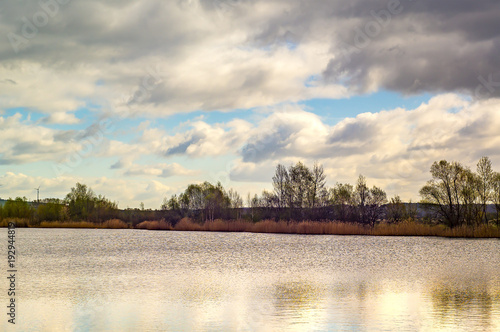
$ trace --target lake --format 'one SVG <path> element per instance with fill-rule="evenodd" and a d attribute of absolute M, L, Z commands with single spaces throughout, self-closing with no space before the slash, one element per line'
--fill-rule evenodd
<path fill-rule="evenodd" d="M 500 239 L 479 240 L 411 237 L 320 236 L 237 233 L 175 232 L 91 229 L 17 229 L 16 242 L 18 253 L 16 331 L 432 331 L 500 331 Z M 1 303 L 6 313 L 8 280 L 2 276 Z M 14 330 L 4 314 L 0 330 Z M 5 267 L 7 234 L 5 229 L 4 233 Z"/>

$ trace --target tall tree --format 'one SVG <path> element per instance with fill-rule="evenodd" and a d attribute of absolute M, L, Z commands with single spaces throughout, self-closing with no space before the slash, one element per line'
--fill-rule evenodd
<path fill-rule="evenodd" d="M 263 190 L 260 200 L 259 206 L 261 207 L 268 208 L 274 208 L 278 206 L 278 199 L 275 193 L 274 192 L 270 192 L 266 190 Z"/>
<path fill-rule="evenodd" d="M 322 195 L 323 195 L 326 183 L 326 176 L 324 172 L 323 166 L 315 162 L 312 171 L 312 179 L 309 197 L 310 202 L 309 205 L 314 208 L 319 206 L 320 200 Z"/>
<path fill-rule="evenodd" d="M 492 196 L 492 200 L 495 206 L 497 216 L 496 219 L 497 226 L 500 226 L 500 173 L 495 172 L 493 176 L 492 185 L 493 189 Z"/>
<path fill-rule="evenodd" d="M 276 168 L 275 174 L 272 179 L 273 183 L 274 192 L 277 199 L 278 205 L 279 210 L 283 208 L 287 205 L 287 191 L 290 185 L 290 180 L 288 172 L 285 166 L 279 163 Z"/>
<path fill-rule="evenodd" d="M 89 216 L 93 209 L 93 206 L 95 195 L 91 188 L 88 188 L 85 184 L 77 183 L 66 196 L 65 200 L 68 205 L 68 212 L 71 219 L 78 220 L 88 220 Z"/>
<path fill-rule="evenodd" d="M 369 192 L 366 203 L 366 219 L 372 228 L 374 227 L 377 220 L 381 219 L 383 215 L 383 205 L 387 203 L 387 196 L 384 190 L 378 187 L 374 186 L 369 190 Z"/>
<path fill-rule="evenodd" d="M 394 223 L 398 223 L 399 222 L 405 217 L 406 213 L 406 208 L 399 195 L 395 195 L 390 201 L 388 205 L 387 203 L 387 219 L 392 222 Z"/>
<path fill-rule="evenodd" d="M 311 191 L 313 176 L 311 172 L 304 164 L 299 161 L 296 165 L 290 167 L 289 171 L 290 183 L 290 189 L 293 194 L 293 207 L 302 208 L 307 206 L 308 200 L 308 195 Z"/>
<path fill-rule="evenodd" d="M 241 197 L 238 192 L 231 188 L 228 192 L 228 196 L 230 201 L 230 205 L 232 209 L 236 211 L 236 219 L 240 219 L 240 210 L 243 206 L 243 201 Z"/>
<path fill-rule="evenodd" d="M 432 164 L 430 171 L 433 178 L 420 190 L 420 194 L 423 198 L 422 202 L 431 205 L 437 209 L 437 213 L 448 226 L 453 227 L 460 225 L 463 220 L 462 191 L 464 176 L 464 168 L 460 163 L 456 162 L 449 163 L 445 159 Z"/>
<path fill-rule="evenodd" d="M 487 205 L 491 198 L 493 187 L 493 177 L 494 173 L 492 169 L 492 165 L 491 160 L 487 157 L 482 157 L 479 161 L 477 165 L 477 174 L 479 179 L 478 186 L 480 201 L 482 208 L 484 222 L 487 223 Z"/>
<path fill-rule="evenodd" d="M 9 198 L 5 204 L 2 209 L 2 214 L 4 218 L 31 218 L 33 210 L 28 201 L 26 197 L 17 197 L 14 199 Z"/>
<path fill-rule="evenodd" d="M 115 217 L 118 207 L 116 203 L 112 202 L 102 195 L 96 196 L 92 189 L 88 187 L 85 184 L 77 183 L 66 196 L 65 201 L 68 206 L 68 213 L 70 217 L 75 220 L 86 220 L 94 222 L 102 221 Z"/>
<path fill-rule="evenodd" d="M 337 183 L 331 190 L 332 202 L 336 211 L 336 217 L 342 221 L 346 221 L 350 219 L 351 215 L 351 209 L 354 204 L 354 189 L 351 184 L 347 184 Z"/>
<path fill-rule="evenodd" d="M 358 214 L 359 220 L 363 223 L 367 222 L 367 210 L 366 206 L 368 202 L 370 191 L 366 183 L 366 179 L 363 175 L 359 175 L 354 195 L 354 200 L 357 207 Z"/>
<path fill-rule="evenodd" d="M 461 197 L 464 210 L 463 218 L 465 223 L 473 226 L 480 223 L 483 217 L 483 211 L 481 201 L 481 178 L 476 174 L 469 169 L 464 167 L 463 174 L 463 182 L 461 186 Z"/>

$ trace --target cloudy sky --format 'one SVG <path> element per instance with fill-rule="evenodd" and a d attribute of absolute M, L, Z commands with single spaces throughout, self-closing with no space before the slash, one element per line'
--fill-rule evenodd
<path fill-rule="evenodd" d="M 151 208 L 158 208 L 164 196 L 182 192 L 187 184 L 206 180 L 236 189 L 242 196 L 272 188 L 271 181 L 276 163 L 290 164 L 300 160 L 311 166 L 316 161 L 324 165 L 330 186 L 338 182 L 354 183 L 359 173 L 367 176 L 368 184 L 382 186 L 390 196 L 398 194 L 406 200 L 419 200 L 418 191 L 429 177 L 429 166 L 437 159 L 458 160 L 472 167 L 483 154 L 491 157 L 495 169 L 500 171 L 500 2 L 496 0 L 354 0 L 350 1 L 312 0 L 100 0 L 21 0 L 0 3 L 0 197 L 37 197 L 34 188 L 40 186 L 40 197 L 63 197 L 77 181 L 88 184 L 98 193 L 118 202 L 122 208 L 139 206 L 140 202 Z"/>

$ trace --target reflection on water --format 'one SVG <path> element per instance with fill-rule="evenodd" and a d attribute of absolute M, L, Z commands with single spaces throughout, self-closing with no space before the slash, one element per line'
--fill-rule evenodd
<path fill-rule="evenodd" d="M 278 284 L 275 287 L 274 296 L 276 300 L 276 308 L 286 311 L 298 311 L 310 309 L 314 304 L 318 302 L 321 295 L 321 291 L 313 286 L 312 284 L 303 282 L 290 282 L 286 283 Z"/>
<path fill-rule="evenodd" d="M 495 319 L 497 328 L 498 327 L 500 292 L 498 285 L 489 285 L 483 280 L 455 280 L 453 282 L 442 280 L 436 282 L 430 286 L 430 292 L 436 324 L 441 327 L 453 326 L 454 322 L 461 317 L 468 317 L 468 321 L 463 323 L 471 327 L 482 330 L 493 330 Z"/>
<path fill-rule="evenodd" d="M 500 240 L 458 240 L 431 238 L 312 236 L 253 234 L 156 232 L 129 230 L 75 230 L 19 229 L 18 315 L 17 330 L 30 331 L 266 331 L 382 331 L 386 330 L 409 331 L 500 331 Z M 6 292 L 0 292 L 0 303 L 7 303 Z M 10 328 L 5 320 L 0 323 L 0 331 Z"/>

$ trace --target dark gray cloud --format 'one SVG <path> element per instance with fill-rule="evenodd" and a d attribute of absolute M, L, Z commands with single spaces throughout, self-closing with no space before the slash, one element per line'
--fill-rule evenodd
<path fill-rule="evenodd" d="M 74 0 L 58 5 L 52 12 L 39 3 L 58 3 L 50 0 L 42 1 L 3 1 L 0 13 L 0 26 L 3 36 L 0 40 L 0 72 L 9 78 L 0 82 L 9 86 L 9 95 L 19 94 L 30 85 L 30 70 L 25 72 L 27 64 L 37 64 L 64 84 L 63 74 L 76 73 L 88 85 L 76 86 L 71 93 L 63 92 L 53 96 L 54 101 L 66 98 L 76 101 L 96 99 L 95 104 L 116 106 L 118 96 L 125 94 L 126 107 L 152 107 L 151 113 L 162 114 L 198 110 L 227 110 L 270 105 L 286 101 L 298 101 L 312 97 L 306 89 L 300 90 L 310 77 L 322 76 L 321 85 L 345 84 L 352 91 L 360 93 L 385 89 L 410 94 L 424 92 L 435 93 L 449 91 L 469 93 L 481 99 L 500 95 L 500 2 L 492 0 L 475 1 L 465 0 L 352 0 L 242 0 L 114 1 Z M 164 71 L 151 87 L 142 80 L 148 75 L 148 66 L 163 65 Z M 51 96 L 43 96 L 38 103 L 44 103 Z"/>
<path fill-rule="evenodd" d="M 262 135 L 251 137 L 245 146 L 241 149 L 240 154 L 242 157 L 244 162 L 250 162 L 257 163 L 266 160 L 282 156 L 287 153 L 286 147 L 290 142 L 290 138 L 296 130 L 292 125 L 285 125 L 276 126 L 273 133 L 265 133 Z"/>
<path fill-rule="evenodd" d="M 500 1 L 441 1 L 421 0 L 419 1 L 400 1 L 399 14 L 377 15 L 388 23 L 380 23 L 371 11 L 388 14 L 387 4 L 391 1 L 370 1 L 369 7 L 364 1 L 354 1 L 357 20 L 341 24 L 336 41 L 332 48 L 333 52 L 340 51 L 340 55 L 333 57 L 324 72 L 325 80 L 340 81 L 360 91 L 365 91 L 375 88 L 381 88 L 408 93 L 455 91 L 469 93 L 479 98 L 494 96 L 500 96 L 500 56 Z"/>
<path fill-rule="evenodd" d="M 176 145 L 172 147 L 167 148 L 165 152 L 165 156 L 170 156 L 178 154 L 185 154 L 187 150 L 190 146 L 195 144 L 197 143 L 206 137 L 207 136 L 201 133 L 194 133 L 181 142 Z"/>
<path fill-rule="evenodd" d="M 378 128 L 375 126 L 369 123 L 358 121 L 353 121 L 355 122 L 348 123 L 344 125 L 338 129 L 334 131 L 330 138 L 330 143 L 351 142 L 364 142 L 368 140 L 376 134 Z"/>

